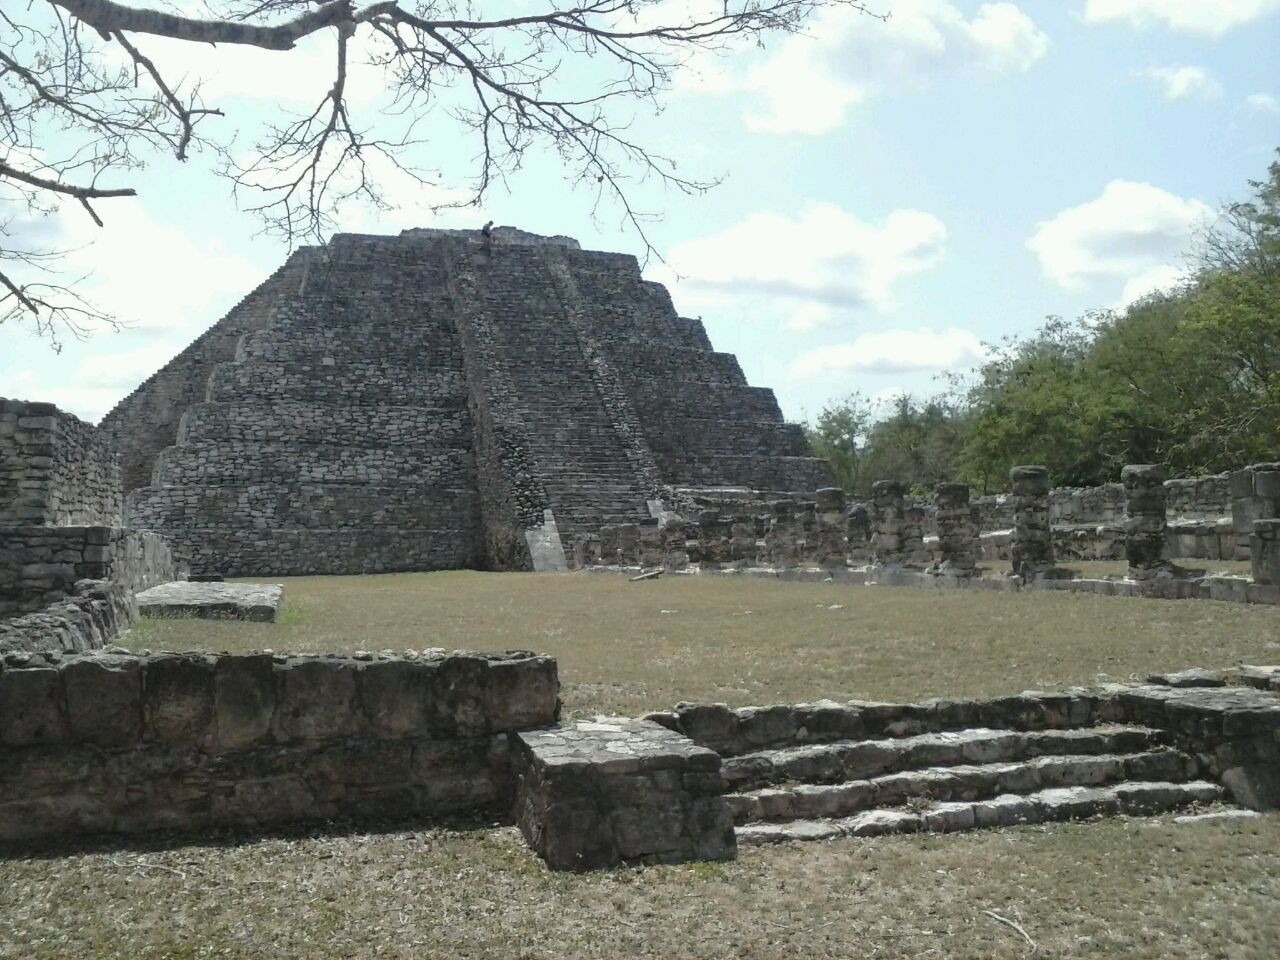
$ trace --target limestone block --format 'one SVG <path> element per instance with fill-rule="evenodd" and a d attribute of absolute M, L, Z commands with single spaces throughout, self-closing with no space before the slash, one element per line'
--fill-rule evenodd
<path fill-rule="evenodd" d="M 243 748 L 266 738 L 270 734 L 277 698 L 273 657 L 267 653 L 220 657 L 215 668 L 216 739 L 218 747 L 223 751 Z"/>
<path fill-rule="evenodd" d="M 184 655 L 160 655 L 145 661 L 143 685 L 144 738 L 205 747 L 214 737 L 214 676 L 215 658 L 201 654 Z"/>
<path fill-rule="evenodd" d="M 142 673 L 138 659 L 131 657 L 87 656 L 70 661 L 60 672 L 67 709 L 69 735 L 76 740 L 104 747 L 129 747 L 139 742 L 142 729 Z"/>
<path fill-rule="evenodd" d="M 353 662 L 327 659 L 293 659 L 274 665 L 280 693 L 276 722 L 282 739 L 319 740 L 354 734 L 361 726 L 358 714 L 353 710 L 355 694 L 355 670 Z"/>
<path fill-rule="evenodd" d="M 24 746 L 30 744 L 46 744 L 63 742 L 67 735 L 66 720 L 62 707 L 62 693 L 57 669 L 52 667 L 6 669 L 0 672 L 0 742 L 7 746 Z"/>
<path fill-rule="evenodd" d="M 599 718 L 517 735 L 517 823 L 532 848 L 555 870 L 589 870 L 629 862 L 658 863 L 732 859 L 736 854 L 736 842 L 727 804 L 720 795 L 719 756 L 654 722 L 616 718 Z"/>

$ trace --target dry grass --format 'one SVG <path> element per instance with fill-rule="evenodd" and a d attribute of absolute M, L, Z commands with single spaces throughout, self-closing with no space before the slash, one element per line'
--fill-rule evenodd
<path fill-rule="evenodd" d="M 513 829 L 466 832 L 428 830 L 312 837 L 151 850 L 101 850 L 56 859 L 13 861 L 0 865 L 0 957 L 27 960 L 78 957 L 110 958 L 209 957 L 252 958 L 677 958 L 1021 958 L 1029 952 L 1023 939 L 982 912 L 987 909 L 1020 923 L 1040 947 L 1040 956 L 1271 960 L 1280 954 L 1280 814 L 1261 819 L 1213 824 L 1120 820 L 936 837 L 917 836 L 745 850 L 736 863 L 607 871 L 583 876 L 550 874 L 527 853 Z"/>
<path fill-rule="evenodd" d="M 1020 935 L 983 912 L 991 910 L 1024 926 L 1043 956 L 1271 960 L 1280 954 L 1280 813 L 1253 820 L 1177 825 L 1171 817 L 1023 828 L 952 836 L 883 838 L 744 850 L 737 863 L 609 871 L 583 876 L 549 874 L 509 829 L 365 828 L 261 839 L 231 837 L 0 860 L 0 958 L 463 958 L 907 958 L 1019 958 L 1029 953 Z M 276 625 L 153 620 L 135 628 L 133 647 L 235 649 L 530 648 L 558 655 L 570 708 L 634 713 L 685 698 L 717 698 L 739 703 L 854 696 L 912 698 L 943 693 L 979 695 L 1185 666 L 1279 659 L 1280 615 L 1276 610 L 1206 602 L 1167 602 L 1059 594 L 985 594 L 711 579 L 645 582 L 587 576 L 543 577 L 460 573 L 290 580 L 284 619 Z"/>
<path fill-rule="evenodd" d="M 420 648 L 531 649 L 558 657 L 566 705 L 571 712 L 618 712 L 628 715 L 669 707 L 680 700 L 719 700 L 738 705 L 818 699 L 915 699 L 938 695 L 977 696 L 1063 686 L 1192 666 L 1228 666 L 1238 661 L 1273 662 L 1280 658 L 1280 610 L 1207 601 L 1163 601 L 1058 593 L 1015 594 L 880 588 L 722 578 L 670 578 L 634 583 L 620 577 L 580 574 L 558 575 L 451 573 L 286 579 L 286 605 L 280 624 L 177 620 L 143 621 L 125 641 L 134 648 L 329 651 Z"/>

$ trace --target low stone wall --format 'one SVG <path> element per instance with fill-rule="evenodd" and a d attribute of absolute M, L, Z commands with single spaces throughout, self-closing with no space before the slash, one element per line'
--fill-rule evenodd
<path fill-rule="evenodd" d="M 0 620 L 0 652 L 82 652 L 101 648 L 126 629 L 137 614 L 137 605 L 131 588 L 110 581 L 84 580 L 73 585 L 68 596 L 31 614 Z"/>
<path fill-rule="evenodd" d="M 54 527 L 0 527 L 0 618 L 35 611 L 73 595 L 76 583 L 83 580 L 111 580 L 131 593 L 179 578 L 183 572 L 183 564 L 174 557 L 168 541 L 154 534 L 103 526 L 70 526 Z"/>
<path fill-rule="evenodd" d="M 122 496 L 118 459 L 106 434 L 50 403 L 0 399 L 0 525 L 65 525 L 95 523 L 118 524 L 121 516 Z"/>
<path fill-rule="evenodd" d="M 4 658 L 0 679 L 0 840 L 26 842 L 91 834 L 320 821 L 348 817 L 402 817 L 508 813 L 513 795 L 508 732 L 554 724 L 559 711 L 557 670 L 553 659 L 528 653 L 486 654 L 428 652 L 404 657 L 171 654 L 74 656 L 10 654 Z"/>

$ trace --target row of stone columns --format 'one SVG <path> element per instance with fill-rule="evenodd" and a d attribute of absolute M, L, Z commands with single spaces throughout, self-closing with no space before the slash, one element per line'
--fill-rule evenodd
<path fill-rule="evenodd" d="M 661 530 L 656 520 L 605 528 L 588 562 L 631 563 L 679 568 L 689 561 L 708 567 L 761 563 L 781 568 L 812 564 L 829 569 L 865 562 L 887 567 L 921 567 L 928 561 L 923 541 L 924 509 L 906 502 L 904 485 L 896 481 L 874 482 L 870 505 L 847 508 L 844 492 L 836 488 L 819 489 L 814 502 L 804 504 L 781 500 L 771 505 L 771 514 L 754 517 L 723 517 L 715 511 L 704 511 L 695 525 L 680 521 Z M 1120 474 L 1125 496 L 1124 530 L 1129 579 L 1146 580 L 1170 575 L 1174 569 L 1167 556 L 1166 535 L 1167 494 L 1163 469 L 1155 465 L 1127 465 Z M 1049 574 L 1056 564 L 1050 517 L 1050 483 L 1046 467 L 1025 464 L 1010 469 L 1013 526 L 1010 549 L 1013 574 L 1031 579 Z M 930 571 L 941 575 L 970 576 L 977 574 L 979 528 L 966 483 L 950 482 L 937 485 L 934 497 L 938 556 Z M 1280 470 L 1273 470 L 1253 483 L 1276 497 L 1256 510 L 1272 516 L 1254 520 L 1251 544 L 1254 578 L 1258 583 L 1280 584 Z"/>

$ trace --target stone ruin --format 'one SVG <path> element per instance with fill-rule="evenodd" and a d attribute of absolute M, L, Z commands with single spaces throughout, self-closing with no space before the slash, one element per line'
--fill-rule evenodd
<path fill-rule="evenodd" d="M 701 322 L 679 316 L 663 286 L 644 280 L 634 256 L 582 250 L 575 241 L 498 227 L 487 250 L 472 231 L 409 230 L 396 237 L 339 234 L 324 247 L 301 249 L 225 317 L 115 407 L 100 424 L 120 453 L 127 525 L 161 534 L 190 562 L 193 573 L 232 576 L 357 573 L 453 568 L 538 569 L 575 563 L 575 544 L 607 523 L 643 522 L 691 491 L 729 487 L 790 493 L 830 483 L 829 466 L 811 456 L 801 427 L 784 422 L 772 390 L 749 386 L 735 357 L 713 350 Z"/>
<path fill-rule="evenodd" d="M 767 390 L 749 387 L 733 357 L 712 351 L 700 322 L 678 317 L 662 287 L 642 280 L 635 260 L 502 228 L 489 250 L 465 232 L 408 231 L 397 238 L 338 235 L 325 249 L 304 249 L 94 428 L 46 404 L 0 401 L 0 846 L 64 842 L 85 836 L 226 827 L 252 831 L 305 821 L 462 817 L 514 823 L 546 863 L 556 869 L 733 858 L 739 844 L 964 829 L 1168 810 L 1228 800 L 1250 810 L 1280 808 L 1280 668 L 1242 668 L 1226 678 L 1200 670 L 1139 684 L 908 704 L 833 701 L 736 709 L 692 703 L 642 717 L 561 722 L 557 663 L 536 653 L 136 654 L 104 646 L 144 605 L 164 606 L 177 581 L 235 575 L 483 568 L 652 567 L 679 572 L 761 573 L 872 583 L 1012 589 L 1025 587 L 1280 602 L 1280 464 L 1258 464 L 1217 483 L 1167 481 L 1155 466 L 1127 467 L 1118 492 L 1051 491 L 1043 467 L 1016 467 L 1007 499 L 974 502 L 965 484 L 941 484 L 930 502 L 915 501 L 893 480 L 876 483 L 871 503 L 850 505 Z M 1231 555 L 1251 558 L 1254 577 L 1190 577 L 1173 562 L 1169 507 L 1218 527 L 1230 515 Z M 1069 581 L 1056 576 L 1063 518 L 1085 527 L 1100 510 L 1129 563 L 1126 581 Z M 177 604 L 273 618 L 279 588 L 234 595 L 234 585 L 213 583 L 203 598 L 181 591 Z M 1003 549 L 1014 576 L 983 577 L 977 561 Z"/>
<path fill-rule="evenodd" d="M 1263 462 L 1230 474 L 1232 522 L 1246 546 L 1230 554 L 1249 558 L 1252 576 L 1217 574 L 1182 567 L 1168 520 L 1170 490 L 1181 487 L 1157 465 L 1128 465 L 1122 472 L 1120 513 L 1107 558 L 1126 560 L 1124 579 L 1075 577 L 1057 565 L 1081 558 L 1075 549 L 1062 550 L 1061 528 L 1053 524 L 1055 497 L 1044 466 L 1018 466 L 1010 469 L 1010 493 L 1000 498 L 1001 519 L 1011 527 L 993 534 L 980 532 L 992 501 L 973 501 L 966 483 L 939 483 L 929 501 L 912 500 L 898 481 L 875 481 L 870 502 L 849 504 L 840 488 L 821 488 L 809 499 L 762 499 L 756 494 L 705 493 L 695 499 L 690 519 L 669 515 L 636 523 L 604 526 L 584 556 L 590 568 L 823 579 L 872 585 L 947 587 L 1002 590 L 1059 589 L 1111 595 L 1211 599 L 1280 605 L 1280 464 Z M 985 575 L 978 560 L 1008 562 L 1007 574 Z"/>

